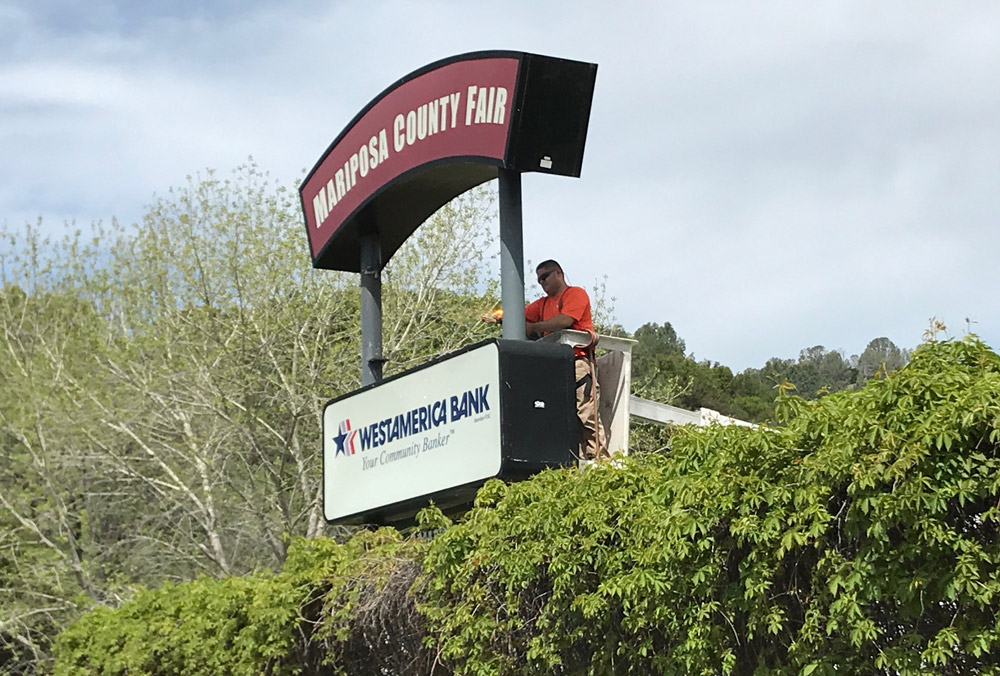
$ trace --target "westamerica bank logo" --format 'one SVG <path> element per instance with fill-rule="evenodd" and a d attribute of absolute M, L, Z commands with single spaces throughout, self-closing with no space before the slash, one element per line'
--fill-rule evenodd
<path fill-rule="evenodd" d="M 349 418 L 340 421 L 338 434 L 333 437 L 336 447 L 334 457 L 354 455 L 357 450 L 365 451 L 415 435 L 431 431 L 445 424 L 490 411 L 489 394 L 489 383 L 380 420 L 352 430 Z"/>
<path fill-rule="evenodd" d="M 359 430 L 351 430 L 350 419 L 345 419 L 339 423 L 339 433 L 332 438 L 336 445 L 336 449 L 334 457 L 341 455 L 354 455 L 356 451 L 355 441 Z"/>

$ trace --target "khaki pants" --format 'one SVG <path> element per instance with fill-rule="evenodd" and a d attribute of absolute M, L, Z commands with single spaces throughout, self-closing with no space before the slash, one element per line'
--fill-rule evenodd
<path fill-rule="evenodd" d="M 592 379 L 591 360 L 585 357 L 577 357 L 575 361 L 576 398 L 578 418 L 581 424 L 580 447 L 580 458 L 587 460 L 596 460 L 610 457 L 606 447 L 606 439 L 603 427 L 597 418 L 596 431 L 595 435 L 595 423 L 598 391 L 596 380 Z"/>

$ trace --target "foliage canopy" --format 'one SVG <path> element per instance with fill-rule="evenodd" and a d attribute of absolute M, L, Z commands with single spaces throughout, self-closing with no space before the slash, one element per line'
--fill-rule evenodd
<path fill-rule="evenodd" d="M 282 568 L 291 537 L 336 533 L 324 524 L 320 502 L 320 431 L 323 405 L 329 398 L 358 387 L 359 332 L 356 320 L 360 295 L 354 277 L 310 269 L 296 193 L 274 183 L 251 162 L 226 178 L 209 171 L 155 200 L 141 222 L 127 227 L 114 222 L 60 238 L 45 238 L 42 226 L 12 230 L 0 225 L 0 674 L 25 674 L 47 669 L 53 636 L 89 607 L 120 605 L 138 589 L 207 576 L 225 577 Z M 484 188 L 443 207 L 395 256 L 384 273 L 385 347 L 391 373 L 486 336 L 489 329 L 478 318 L 496 303 L 490 267 L 492 195 Z"/>
<path fill-rule="evenodd" d="M 119 610 L 90 613 L 59 638 L 56 674 L 318 673 L 322 667 L 349 674 L 408 673 L 515 674 L 734 674 L 818 676 L 840 674 L 1000 674 L 1000 358 L 976 338 L 918 347 L 908 365 L 861 388 L 812 401 L 786 395 L 778 398 L 781 427 L 684 429 L 674 435 L 668 453 L 637 456 L 584 471 L 551 471 L 514 485 L 491 482 L 481 490 L 473 510 L 425 544 L 387 531 L 360 534 L 343 546 L 325 540 L 297 541 L 281 574 L 180 584 L 141 594 Z M 428 526 L 439 525 L 441 515 L 430 509 L 423 514 Z M 199 643 L 208 628 L 225 641 Z M 398 656 L 393 665 L 378 661 L 385 653 Z M 151 626 L 164 633 L 161 641 L 149 634 Z"/>

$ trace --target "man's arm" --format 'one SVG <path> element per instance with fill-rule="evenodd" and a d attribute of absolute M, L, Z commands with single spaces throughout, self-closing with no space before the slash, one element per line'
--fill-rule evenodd
<path fill-rule="evenodd" d="M 575 320 L 569 316 L 564 314 L 560 314 L 547 320 L 535 322 L 526 321 L 525 326 L 525 330 L 528 335 L 535 333 L 542 335 L 561 330 L 570 328 L 573 324 Z"/>

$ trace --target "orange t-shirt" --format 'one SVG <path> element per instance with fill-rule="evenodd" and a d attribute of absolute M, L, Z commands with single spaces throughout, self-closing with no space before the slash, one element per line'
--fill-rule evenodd
<path fill-rule="evenodd" d="M 570 328 L 574 330 L 585 331 L 594 331 L 589 296 L 582 287 L 568 286 L 558 297 L 552 298 L 545 296 L 529 304 L 525 310 L 525 321 L 530 322 L 544 321 L 559 315 L 567 315 L 574 320 Z M 574 351 L 577 356 L 586 356 L 586 349 L 574 347 Z"/>

